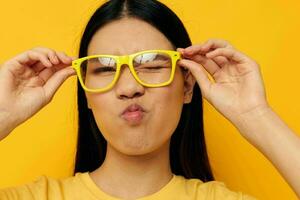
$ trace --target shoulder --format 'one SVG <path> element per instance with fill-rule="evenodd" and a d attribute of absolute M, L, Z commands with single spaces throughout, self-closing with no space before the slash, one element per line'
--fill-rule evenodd
<path fill-rule="evenodd" d="M 178 180 L 182 184 L 184 189 L 184 193 L 193 198 L 194 199 L 216 200 L 220 199 L 225 200 L 257 200 L 257 198 L 239 191 L 234 191 L 227 187 L 225 183 L 220 181 L 212 181 L 204 182 L 199 179 L 193 178 L 191 179 L 187 179 L 182 176 L 177 176 Z"/>
<path fill-rule="evenodd" d="M 40 176 L 33 181 L 25 184 L 12 187 L 7 187 L 0 190 L 0 199 L 3 200 L 13 200 L 22 199 L 26 200 L 37 199 L 45 200 L 45 194 L 44 192 L 48 186 L 47 185 L 48 181 L 46 176 Z"/>
<path fill-rule="evenodd" d="M 80 188 L 80 184 L 78 180 L 78 176 L 82 173 L 77 173 L 76 176 L 72 176 L 70 177 L 57 179 L 50 176 L 46 176 L 44 175 L 40 176 L 33 181 L 22 185 L 0 189 L 0 199 L 3 200 L 33 200 L 37 199 L 42 200 L 56 199 L 57 200 L 64 199 L 64 196 L 69 196 L 68 194 L 77 189 Z"/>

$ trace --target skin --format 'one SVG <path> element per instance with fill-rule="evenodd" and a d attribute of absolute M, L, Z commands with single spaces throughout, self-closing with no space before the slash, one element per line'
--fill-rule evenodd
<path fill-rule="evenodd" d="M 193 85 L 195 84 L 195 80 L 190 73 L 184 75 L 178 66 L 175 74 L 174 81 L 169 85 L 165 87 L 153 88 L 148 88 L 141 85 L 137 82 L 131 74 L 127 65 L 123 65 L 121 75 L 115 86 L 110 90 L 104 93 L 85 93 L 88 101 L 88 106 L 92 111 L 98 126 L 108 144 L 106 157 L 103 164 L 96 170 L 90 174 L 95 183 L 104 191 L 117 197 L 130 199 L 140 197 L 151 194 L 157 191 L 171 180 L 172 176 L 169 160 L 169 149 L 170 139 L 179 121 L 183 104 L 191 101 Z M 88 51 L 88 55 L 103 54 L 122 55 L 126 55 L 144 50 L 157 49 L 174 50 L 172 45 L 162 33 L 152 26 L 144 21 L 132 18 L 124 18 L 120 20 L 112 22 L 101 28 L 94 35 L 89 45 Z M 141 124 L 130 124 L 119 116 L 122 111 L 132 103 L 138 103 L 146 109 L 146 113 Z"/>
<path fill-rule="evenodd" d="M 268 104 L 259 66 L 254 60 L 237 50 L 227 42 L 223 40 L 212 39 L 200 44 L 193 45 L 184 49 L 177 49 L 185 59 L 178 61 L 178 67 L 186 67 L 190 73 L 184 74 L 177 70 L 174 80 L 170 86 L 159 88 L 145 88 L 137 83 L 125 67 L 117 84 L 111 91 L 101 94 L 86 94 L 88 101 L 89 107 L 93 112 L 99 128 L 108 142 L 107 154 L 103 165 L 90 174 L 95 183 L 106 193 L 125 199 L 133 199 L 154 193 L 169 182 L 172 176 L 169 163 L 169 140 L 178 122 L 183 103 L 189 103 L 192 96 L 192 89 L 195 83 L 199 85 L 204 98 L 210 103 L 240 131 L 241 135 L 262 153 L 275 166 L 300 199 L 300 137 L 287 126 Z M 49 103 L 60 86 L 68 77 L 76 74 L 70 66 L 72 58 L 62 53 L 47 48 L 39 47 L 22 53 L 4 63 L 0 69 L 0 140 L 7 136 L 17 126 L 31 117 L 43 107 Z M 89 47 L 89 54 L 103 53 L 118 54 L 130 54 L 137 51 L 149 49 L 172 49 L 171 44 L 160 32 L 146 23 L 135 19 L 124 19 L 108 24 L 95 34 Z M 118 117 L 125 107 L 134 102 L 141 104 L 147 111 L 143 123 L 138 126 L 131 124 L 127 124 Z M 111 40 L 118 46 L 111 46 Z M 213 82 L 209 80 L 208 74 L 213 78 Z"/>
<path fill-rule="evenodd" d="M 295 192 L 300 199 L 300 137 L 293 131 L 286 124 L 268 104 L 259 65 L 255 61 L 236 49 L 226 41 L 213 39 L 201 44 L 193 45 L 185 49 L 178 49 L 187 59 L 182 59 L 178 64 L 188 68 L 196 79 L 203 95 L 214 107 L 236 127 L 244 138 L 255 147 L 271 162 Z M 213 78 L 214 82 L 209 81 L 208 74 Z"/>

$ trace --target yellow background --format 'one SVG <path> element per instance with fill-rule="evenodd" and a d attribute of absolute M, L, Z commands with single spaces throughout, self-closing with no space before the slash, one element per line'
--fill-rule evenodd
<path fill-rule="evenodd" d="M 300 134 L 300 107 L 299 82 L 300 66 L 299 62 L 300 30 L 300 1 L 258 0 L 245 1 L 235 0 L 163 0 L 166 4 L 174 10 L 184 22 L 194 43 L 199 43 L 211 38 L 222 38 L 228 40 L 239 49 L 260 63 L 266 88 L 268 100 L 274 109 L 287 123 L 294 130 Z M 6 138 L 0 142 L 0 188 L 26 183 L 35 179 L 42 174 L 58 178 L 62 178 L 72 175 L 76 143 L 77 126 L 76 99 L 76 77 L 72 77 L 65 82 L 55 95 L 53 101 L 32 118 L 18 127 Z M 23 51 L 38 46 L 43 46 L 63 51 L 71 55 L 76 55 L 82 30 L 93 10 L 104 1 L 86 0 L 55 0 L 47 1 L 33 0 L 21 1 L 11 0 L 1 2 L 0 13 L 0 63 Z M 205 101 L 204 109 L 205 125 L 205 131 L 210 159 L 216 179 L 225 182 L 228 187 L 235 191 L 239 190 L 262 199 L 297 199 L 292 190 L 268 160 L 239 134 L 232 124 L 228 121 L 209 104 Z"/>

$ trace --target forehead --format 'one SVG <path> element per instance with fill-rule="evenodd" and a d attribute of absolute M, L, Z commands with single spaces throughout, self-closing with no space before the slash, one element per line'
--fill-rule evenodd
<path fill-rule="evenodd" d="M 134 18 L 122 18 L 122 19 L 115 21 L 109 23 L 99 29 L 93 36 L 89 45 L 88 50 L 88 55 L 99 54 L 105 54 L 122 55 L 131 54 L 139 51 L 157 49 L 173 50 L 173 47 L 170 41 L 157 29 L 148 23 L 144 21 Z"/>

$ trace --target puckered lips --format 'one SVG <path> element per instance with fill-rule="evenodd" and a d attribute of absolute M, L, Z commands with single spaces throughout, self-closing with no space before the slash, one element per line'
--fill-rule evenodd
<path fill-rule="evenodd" d="M 125 120 L 131 124 L 139 124 L 142 120 L 146 112 L 144 108 L 138 104 L 136 103 L 129 105 L 121 114 L 121 118 L 125 119 Z"/>

